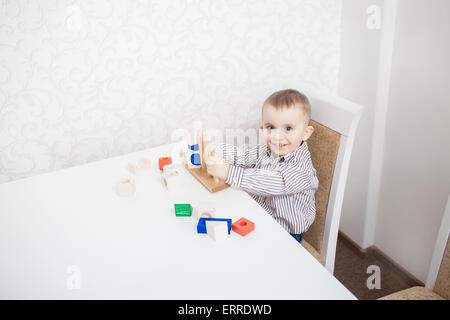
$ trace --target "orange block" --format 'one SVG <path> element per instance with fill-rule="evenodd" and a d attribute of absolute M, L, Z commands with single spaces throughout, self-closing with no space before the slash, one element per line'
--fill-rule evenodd
<path fill-rule="evenodd" d="M 233 223 L 232 226 L 232 230 L 237 233 L 243 236 L 245 236 L 249 233 L 253 231 L 255 227 L 255 224 L 249 220 L 245 218 L 240 218 L 240 219 Z"/>
<path fill-rule="evenodd" d="M 159 169 L 162 170 L 163 170 L 163 166 L 167 165 L 172 163 L 172 161 L 171 157 L 161 157 L 163 158 L 159 158 Z"/>

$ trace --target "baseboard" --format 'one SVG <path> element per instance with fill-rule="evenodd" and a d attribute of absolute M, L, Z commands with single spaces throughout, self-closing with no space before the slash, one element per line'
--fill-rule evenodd
<path fill-rule="evenodd" d="M 396 268 L 407 277 L 411 279 L 421 286 L 425 286 L 425 284 L 396 262 L 386 254 L 374 245 L 366 248 L 362 248 L 347 235 L 339 230 L 339 236 L 361 254 L 365 254 L 374 253 L 383 259 Z"/>
<path fill-rule="evenodd" d="M 371 246 L 367 248 L 362 248 L 348 236 L 345 233 L 340 230 L 339 229 L 338 234 L 341 237 L 352 246 L 360 252 L 362 253 L 366 253 L 374 248 L 376 246 Z"/>
<path fill-rule="evenodd" d="M 381 257 L 387 261 L 402 272 L 403 274 L 411 279 L 415 282 L 420 286 L 425 286 L 425 284 L 417 278 L 391 258 L 378 248 L 376 246 L 372 246 L 373 248 L 372 250 Z"/>

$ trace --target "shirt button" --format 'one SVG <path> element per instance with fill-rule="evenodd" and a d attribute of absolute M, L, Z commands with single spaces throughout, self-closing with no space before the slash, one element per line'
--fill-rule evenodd
<path fill-rule="evenodd" d="M 285 158 L 283 157 L 281 157 L 279 161 L 281 163 L 285 161 Z"/>

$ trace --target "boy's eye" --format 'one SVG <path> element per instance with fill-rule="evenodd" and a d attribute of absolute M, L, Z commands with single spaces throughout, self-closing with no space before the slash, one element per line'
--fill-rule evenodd
<path fill-rule="evenodd" d="M 273 129 L 273 126 L 272 125 L 268 125 L 267 127 L 266 125 L 266 129 Z"/>
<path fill-rule="evenodd" d="M 286 128 L 287 131 L 291 131 L 292 129 L 293 128 L 289 126 L 287 127 Z"/>

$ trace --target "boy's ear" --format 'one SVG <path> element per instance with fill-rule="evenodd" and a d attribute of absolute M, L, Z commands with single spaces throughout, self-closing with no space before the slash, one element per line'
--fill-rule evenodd
<path fill-rule="evenodd" d="M 260 125 L 260 130 L 263 130 L 263 125 Z"/>
<path fill-rule="evenodd" d="M 310 126 L 307 126 L 305 129 L 302 139 L 304 141 L 308 140 L 314 131 L 314 127 Z"/>

